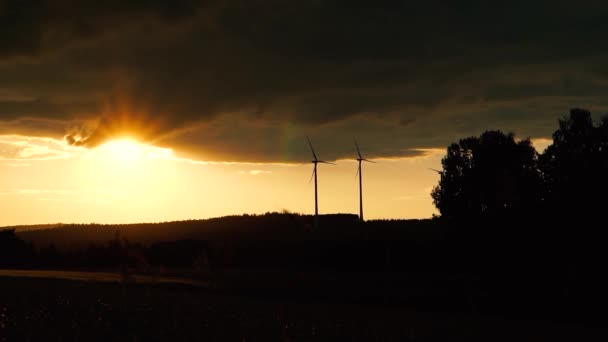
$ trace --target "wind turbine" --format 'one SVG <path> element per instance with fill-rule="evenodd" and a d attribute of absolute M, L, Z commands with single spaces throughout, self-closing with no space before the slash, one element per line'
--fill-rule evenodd
<path fill-rule="evenodd" d="M 313 158 L 312 162 L 314 165 L 313 171 L 310 182 L 314 178 L 315 201 L 315 227 L 317 228 L 319 223 L 318 222 L 318 201 L 317 178 L 317 164 L 319 163 L 330 164 L 335 165 L 335 163 L 328 162 L 326 161 L 318 160 L 311 142 L 309 138 L 307 136 L 307 140 L 313 156 Z"/>
<path fill-rule="evenodd" d="M 356 160 L 358 161 L 358 165 L 357 174 L 359 177 L 359 183 L 360 215 L 360 221 L 362 222 L 364 221 L 363 212 L 362 189 L 362 166 L 361 166 L 363 161 L 374 163 L 376 163 L 372 161 L 364 158 L 362 156 L 358 145 L 356 139 L 355 140 L 355 144 L 357 151 L 358 157 Z"/>

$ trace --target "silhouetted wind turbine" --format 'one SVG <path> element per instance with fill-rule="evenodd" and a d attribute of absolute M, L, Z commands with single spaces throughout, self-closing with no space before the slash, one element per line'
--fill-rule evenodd
<path fill-rule="evenodd" d="M 309 182 L 314 178 L 315 201 L 315 227 L 318 227 L 318 202 L 317 181 L 317 164 L 320 163 L 330 164 L 335 165 L 335 163 L 328 162 L 326 161 L 318 160 L 311 142 L 309 138 L 307 136 L 308 143 L 312 153 L 313 157 L 312 163 L 314 164 L 313 173 Z"/>
<path fill-rule="evenodd" d="M 356 159 L 358 162 L 358 166 L 357 173 L 359 177 L 359 181 L 360 213 L 360 221 L 363 222 L 364 218 L 363 214 L 362 193 L 362 169 L 361 165 L 363 161 L 374 163 L 373 161 L 363 158 L 360 152 L 360 150 L 357 143 L 355 138 L 355 145 L 357 150 L 358 158 Z"/>

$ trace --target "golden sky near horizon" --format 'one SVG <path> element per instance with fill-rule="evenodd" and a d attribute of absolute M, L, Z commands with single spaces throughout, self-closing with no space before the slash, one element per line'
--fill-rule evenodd
<path fill-rule="evenodd" d="M 181 158 L 170 149 L 138 144 L 128 140 L 114 141 L 92 149 L 69 147 L 64 142 L 51 139 L 27 139 L 17 136 L 3 136 L 0 141 L 22 146 L 20 158 L 0 162 L 0 200 L 4 209 L 0 225 L 32 224 L 61 222 L 104 223 L 146 222 L 205 218 L 224 215 L 286 210 L 299 213 L 312 213 L 314 209 L 314 190 L 310 178 L 313 164 L 237 163 L 207 162 Z M 427 156 L 407 159 L 382 159 L 373 164 L 363 165 L 365 218 L 429 217 L 434 212 L 429 193 L 438 176 L 427 168 L 438 166 L 442 151 L 429 150 Z M 353 160 L 339 160 L 336 165 L 319 165 L 318 173 L 320 213 L 358 213 L 358 182 L 356 176 L 357 163 Z"/>
<path fill-rule="evenodd" d="M 244 213 L 257 214 L 272 211 L 287 211 L 308 214 L 314 213 L 314 188 L 311 182 L 312 164 L 244 163 L 211 162 L 184 158 L 171 149 L 142 144 L 126 139 L 112 141 L 92 149 L 70 146 L 62 140 L 11 135 L 2 135 L 0 141 L 5 150 L 0 161 L 0 203 L 2 210 L 0 226 L 53 223 L 126 223 L 197 219 Z M 365 219 L 394 218 L 427 218 L 436 212 L 430 196 L 431 189 L 438 182 L 438 175 L 428 168 L 439 168 L 445 149 L 427 149 L 424 156 L 405 158 L 377 159 L 375 164 L 363 164 L 364 211 Z M 358 181 L 356 177 L 357 163 L 353 160 L 337 160 L 337 165 L 318 164 L 319 213 L 358 213 Z M 536 141 L 537 148 L 547 145 L 547 141 Z M 316 153 L 322 158 L 323 148 L 319 146 Z"/>

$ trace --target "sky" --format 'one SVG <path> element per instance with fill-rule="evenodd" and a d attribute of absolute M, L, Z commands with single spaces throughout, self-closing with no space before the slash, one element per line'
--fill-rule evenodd
<path fill-rule="evenodd" d="M 354 137 L 359 141 L 364 156 L 379 163 L 364 165 L 364 199 L 367 218 L 423 218 L 436 213 L 429 193 L 439 177 L 427 168 L 437 168 L 448 143 L 495 128 L 533 139 L 540 151 L 571 107 L 583 107 L 600 116 L 608 107 L 608 50 L 604 42 L 608 29 L 608 6 L 602 1 L 511 1 L 502 5 L 485 1 L 328 1 L 219 0 L 197 1 L 142 1 L 0 0 L 0 209 L 0 225 L 66 222 L 145 222 L 286 210 L 310 214 L 314 209 L 310 154 L 305 136 L 309 136 L 321 158 L 339 163 L 319 167 L 319 204 L 321 213 L 358 211 Z"/>

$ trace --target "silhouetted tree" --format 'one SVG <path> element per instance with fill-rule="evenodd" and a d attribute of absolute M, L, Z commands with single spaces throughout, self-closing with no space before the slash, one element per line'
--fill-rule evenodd
<path fill-rule="evenodd" d="M 559 129 L 553 133 L 553 144 L 549 146 L 540 158 L 540 166 L 545 186 L 545 190 L 543 194 L 545 206 L 544 216 L 554 230 L 555 244 L 560 249 L 555 255 L 560 259 L 567 276 L 565 283 L 572 300 L 584 306 L 590 303 L 607 303 L 608 299 L 605 289 L 608 284 L 602 271 L 605 266 L 606 255 L 605 248 L 605 212 L 608 202 L 607 196 L 608 192 L 608 117 L 604 117 L 598 122 L 594 123 L 590 111 L 583 109 L 572 109 L 569 116 L 559 121 Z"/>
<path fill-rule="evenodd" d="M 536 152 L 529 139 L 516 142 L 512 133 L 505 134 L 500 131 L 487 131 L 479 137 L 469 137 L 452 144 L 448 147 L 446 156 L 442 160 L 441 180 L 431 193 L 434 203 L 444 217 L 452 218 L 473 217 L 484 215 L 494 215 L 507 211 L 511 212 L 525 209 L 535 204 L 538 200 L 541 187 L 541 180 L 537 165 L 538 160 Z"/>
<path fill-rule="evenodd" d="M 559 121 L 559 128 L 553 135 L 553 144 L 549 146 L 540 158 L 540 165 L 545 185 L 544 196 L 549 207 L 560 211 L 561 215 L 565 214 L 587 217 L 596 213 L 605 207 L 608 188 L 608 117 L 603 117 L 598 124 L 594 124 L 590 112 L 584 109 L 572 109 L 569 116 Z"/>

